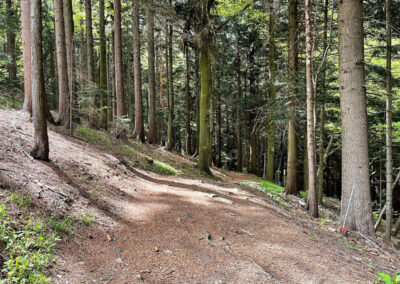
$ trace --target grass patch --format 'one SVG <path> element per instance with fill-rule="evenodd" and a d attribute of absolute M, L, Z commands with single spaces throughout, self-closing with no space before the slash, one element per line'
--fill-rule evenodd
<path fill-rule="evenodd" d="M 49 220 L 49 224 L 52 229 L 53 230 L 58 233 L 61 234 L 69 235 L 73 234 L 75 227 L 75 221 L 72 216 L 68 215 L 66 217 L 56 216 L 51 216 Z"/>
<path fill-rule="evenodd" d="M 260 178 L 255 176 L 251 176 L 259 182 L 243 182 L 240 184 L 246 185 L 259 190 L 265 193 L 278 203 L 288 208 L 288 204 L 284 201 L 283 196 L 284 188 L 271 182 L 263 180 Z"/>
<path fill-rule="evenodd" d="M 39 220 L 35 220 L 32 215 L 27 218 L 21 218 L 21 223 L 17 223 L 9 217 L 4 204 L 0 205 L 0 247 L 1 251 L 0 258 L 0 283 L 51 283 L 52 279 L 47 276 L 48 266 L 56 260 L 50 251 L 59 239 L 55 234 L 50 234 L 46 229 L 44 223 Z M 23 219 L 28 219 L 27 224 L 22 224 Z"/>
<path fill-rule="evenodd" d="M 78 217 L 80 221 L 86 225 L 86 226 L 90 226 L 92 224 L 94 217 L 95 216 L 88 211 L 85 211 L 85 213 L 80 213 Z"/>
<path fill-rule="evenodd" d="M 22 107 L 22 102 L 18 100 L 3 96 L 0 96 L 0 105 L 4 106 L 5 107 L 10 109 L 12 108 L 21 109 Z"/>
<path fill-rule="evenodd" d="M 28 195 L 23 195 L 16 192 L 12 192 L 10 195 L 9 199 L 11 202 L 11 203 L 15 204 L 20 208 L 26 210 L 31 206 L 30 196 Z"/>
<path fill-rule="evenodd" d="M 77 125 L 76 135 L 88 143 L 107 147 L 111 147 L 112 145 L 111 140 L 106 134 L 102 133 L 102 132 L 87 128 L 81 125 Z"/>

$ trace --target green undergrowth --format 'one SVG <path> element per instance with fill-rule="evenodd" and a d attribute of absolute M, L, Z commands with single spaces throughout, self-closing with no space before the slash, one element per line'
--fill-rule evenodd
<path fill-rule="evenodd" d="M 76 135 L 87 143 L 107 148 L 114 151 L 123 156 L 131 161 L 137 166 L 155 173 L 166 175 L 179 175 L 183 174 L 185 170 L 178 167 L 180 166 L 178 160 L 171 157 L 167 159 L 161 155 L 157 155 L 154 150 L 145 145 L 133 141 L 125 142 L 111 138 L 110 136 L 103 132 L 87 128 L 81 125 L 77 127 Z"/>
<path fill-rule="evenodd" d="M 265 193 L 274 200 L 280 204 L 286 207 L 288 207 L 288 205 L 284 200 L 283 196 L 284 188 L 271 182 L 267 181 L 255 176 L 251 176 L 258 182 L 243 182 L 240 184 L 246 185 L 259 190 Z"/>
<path fill-rule="evenodd" d="M 22 108 L 22 103 L 19 101 L 18 100 L 3 96 L 0 96 L 0 106 L 2 106 L 7 109 L 11 109 L 13 108 L 18 109 Z"/>
<path fill-rule="evenodd" d="M 51 283 L 52 281 L 48 274 L 49 267 L 54 264 L 55 258 L 51 250 L 59 239 L 56 233 L 51 230 L 43 219 L 40 213 L 35 213 L 24 212 L 19 219 L 10 217 L 7 211 L 5 203 L 0 205 L 0 256 L 0 283 Z"/>

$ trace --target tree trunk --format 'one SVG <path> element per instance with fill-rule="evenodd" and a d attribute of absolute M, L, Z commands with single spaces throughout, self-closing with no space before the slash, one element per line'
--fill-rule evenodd
<path fill-rule="evenodd" d="M 24 77 L 24 100 L 23 109 L 32 115 L 32 93 L 31 70 L 31 54 L 30 31 L 30 6 L 31 0 L 21 0 L 21 25 L 22 33 L 23 55 Z"/>
<path fill-rule="evenodd" d="M 285 191 L 288 194 L 296 195 L 298 191 L 297 184 L 297 147 L 296 124 L 296 109 L 295 111 L 297 96 L 297 68 L 298 70 L 297 61 L 298 55 L 297 32 L 297 0 L 290 0 L 289 9 L 290 13 L 289 24 L 289 71 L 290 89 L 291 95 L 288 114 L 289 119 L 288 126 L 288 141 L 287 179 Z"/>
<path fill-rule="evenodd" d="M 69 99 L 70 104 L 69 108 L 70 126 L 71 135 L 73 130 L 72 124 L 73 116 L 73 102 L 74 104 L 73 93 L 74 86 L 73 79 L 73 42 L 74 26 L 73 19 L 72 0 L 63 0 L 63 7 L 64 19 L 65 29 L 66 51 L 67 60 L 68 80 L 68 87 L 70 96 Z"/>
<path fill-rule="evenodd" d="M 309 205 L 310 215 L 317 219 L 318 216 L 318 204 L 316 188 L 315 175 L 315 144 L 314 121 L 313 92 L 312 94 L 312 39 L 310 21 L 311 11 L 311 7 L 310 0 L 305 0 L 305 15 L 306 37 L 306 77 L 307 111 L 307 143 L 308 165 L 308 173 L 309 191 L 308 189 Z"/>
<path fill-rule="evenodd" d="M 69 109 L 70 99 L 68 82 L 68 75 L 67 60 L 66 47 L 65 28 L 63 8 L 63 0 L 54 0 L 54 9 L 55 27 L 56 39 L 57 61 L 58 78 L 59 94 L 58 117 L 59 123 L 65 127 L 69 128 L 70 124 Z"/>
<path fill-rule="evenodd" d="M 236 47 L 236 51 L 237 83 L 237 93 L 236 114 L 236 127 L 237 135 L 236 133 L 237 139 L 237 171 L 241 172 L 243 167 L 242 156 L 242 143 L 241 139 L 242 129 L 241 130 L 242 122 L 242 113 L 241 104 L 242 96 L 241 91 L 242 93 L 241 86 L 241 63 L 239 49 L 239 45 L 238 43 Z"/>
<path fill-rule="evenodd" d="M 99 0 L 99 18 L 100 16 L 99 23 L 100 54 L 99 63 L 99 84 L 101 92 L 101 126 L 107 130 L 107 121 L 108 101 L 107 96 L 108 98 L 107 85 L 107 53 L 106 44 L 105 25 L 104 2 L 104 0 Z"/>
<path fill-rule="evenodd" d="M 15 44 L 16 38 L 15 33 L 13 29 L 9 27 L 7 30 L 7 45 L 8 67 L 9 79 L 14 85 L 16 82 L 17 70 L 16 59 Z M 14 20 L 15 11 L 13 7 L 12 6 L 12 1 L 10 0 L 6 0 L 6 12 L 8 15 L 10 20 Z"/>
<path fill-rule="evenodd" d="M 49 145 L 47 132 L 46 113 L 46 95 L 44 91 L 43 57 L 42 50 L 42 17 L 41 0 L 32 0 L 30 4 L 30 20 L 31 18 L 30 27 L 30 32 L 31 38 L 30 38 L 32 57 L 31 65 L 32 67 L 31 73 L 32 91 L 32 105 L 34 129 L 34 145 L 30 152 L 31 156 L 37 159 L 44 160 L 48 160 L 49 149 Z"/>
<path fill-rule="evenodd" d="M 391 27 L 391 0 L 386 0 L 386 39 L 387 43 L 386 48 L 386 89 L 387 93 L 386 104 L 386 227 L 385 234 L 384 238 L 386 242 L 391 242 L 392 217 L 392 184 L 393 168 L 392 145 L 392 90 L 391 57 L 392 46 Z"/>
<path fill-rule="evenodd" d="M 116 107 L 116 116 L 121 117 L 125 115 L 124 102 L 123 74 L 122 51 L 122 45 L 121 22 L 121 0 L 114 0 L 114 30 L 115 64 L 115 85 Z"/>
<path fill-rule="evenodd" d="M 94 128 L 98 128 L 98 120 L 96 110 L 96 103 L 97 101 L 96 96 L 95 85 L 94 62 L 93 39 L 92 16 L 92 0 L 85 0 L 85 6 L 86 28 L 86 51 L 87 65 L 88 83 L 88 87 L 90 91 L 89 117 L 89 125 Z"/>
<path fill-rule="evenodd" d="M 199 154 L 199 150 L 200 128 L 200 98 L 201 94 L 200 85 L 201 84 L 200 80 L 200 54 L 199 49 L 197 46 L 195 49 L 195 82 L 196 102 L 196 149 L 197 155 Z"/>
<path fill-rule="evenodd" d="M 174 142 L 173 139 L 173 130 L 174 108 L 174 104 L 173 81 L 173 43 L 172 39 L 173 33 L 173 27 L 171 23 L 169 23 L 168 26 L 168 67 L 168 103 L 168 123 L 167 138 L 168 136 L 167 147 L 168 151 L 172 151 Z M 172 0 L 170 0 L 170 3 L 172 3 Z"/>
<path fill-rule="evenodd" d="M 144 132 L 143 111 L 142 94 L 141 71 L 140 45 L 139 26 L 139 0 L 134 0 L 133 5 L 133 45 L 134 67 L 134 79 L 135 101 L 135 127 L 133 136 L 137 141 L 144 142 L 145 137 Z M 152 58 L 153 62 L 152 66 L 153 86 L 152 94 L 154 98 L 154 34 L 153 38 L 152 55 L 148 56 Z"/>
<path fill-rule="evenodd" d="M 212 174 L 209 167 L 210 143 L 210 115 L 209 111 L 210 105 L 210 96 L 211 69 L 210 59 L 209 42 L 208 33 L 204 30 L 201 35 L 201 62 L 200 66 L 201 72 L 201 84 L 200 107 L 200 130 L 199 147 L 199 151 L 198 166 L 200 170 L 208 174 Z"/>
<path fill-rule="evenodd" d="M 189 47 L 186 43 L 185 47 L 186 65 L 186 76 L 185 89 L 186 97 L 185 95 L 186 103 L 186 126 L 185 124 L 186 132 L 186 153 L 187 155 L 191 155 L 192 151 L 191 134 L 191 109 L 190 88 L 190 52 Z"/>
<path fill-rule="evenodd" d="M 276 125 L 274 115 L 275 117 L 276 92 L 275 83 L 276 77 L 275 54 L 275 30 L 276 20 L 274 8 L 274 0 L 270 0 L 269 7 L 270 14 L 269 25 L 269 90 L 269 100 L 268 100 L 270 111 L 269 110 L 270 115 L 268 124 L 267 157 L 267 162 L 266 179 L 270 181 L 274 182 L 274 173 L 275 169 L 274 165 L 275 147 L 275 133 Z"/>
<path fill-rule="evenodd" d="M 221 109 L 221 95 L 219 91 L 215 91 L 217 103 L 216 108 L 216 122 L 218 127 L 216 135 L 217 135 L 217 157 L 216 166 L 219 168 L 223 167 L 222 166 L 222 128 Z M 218 86 L 220 83 L 221 82 L 218 82 Z"/>
<path fill-rule="evenodd" d="M 357 0 L 348 0 L 346 1 L 339 1 L 339 12 L 338 16 L 339 30 L 339 82 L 342 128 L 342 189 L 341 212 L 341 224 L 344 221 L 352 189 L 354 188 L 354 193 L 346 221 L 345 227 L 351 230 L 358 230 L 369 235 L 374 235 L 374 229 L 372 215 L 369 176 L 368 139 L 366 98 L 364 62 L 363 15 L 362 2 Z"/>
<path fill-rule="evenodd" d="M 149 104 L 149 115 L 148 113 L 149 118 L 148 125 L 149 123 L 148 141 L 151 145 L 157 142 L 156 115 L 155 92 L 156 92 L 155 87 L 155 63 L 154 40 L 154 5 L 153 0 L 147 0 L 147 15 L 148 49 L 148 82 L 149 88 L 148 86 L 149 92 L 148 98 Z"/>

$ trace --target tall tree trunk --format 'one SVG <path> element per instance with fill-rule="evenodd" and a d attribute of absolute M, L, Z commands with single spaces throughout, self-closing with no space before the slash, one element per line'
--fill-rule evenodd
<path fill-rule="evenodd" d="M 63 0 L 63 5 L 64 21 L 65 27 L 66 53 L 67 59 L 68 81 L 68 87 L 70 96 L 69 101 L 70 103 L 69 108 L 70 126 L 71 135 L 73 130 L 72 124 L 73 118 L 73 105 L 74 101 L 73 96 L 74 83 L 73 82 L 73 38 L 74 30 L 73 15 L 72 0 Z"/>
<path fill-rule="evenodd" d="M 44 83 L 43 65 L 42 42 L 42 15 L 41 0 L 32 0 L 30 4 L 30 20 L 31 18 L 30 27 L 30 32 L 31 38 L 30 38 L 32 57 L 31 65 L 32 67 L 31 73 L 32 91 L 33 96 L 32 97 L 33 120 L 34 126 L 34 145 L 30 152 L 31 156 L 37 159 L 44 160 L 48 160 L 49 149 L 49 145 L 47 132 L 46 113 L 46 97 Z"/>
<path fill-rule="evenodd" d="M 325 99 L 324 97 L 321 103 L 320 118 L 320 125 L 319 160 L 319 164 L 317 173 L 318 185 L 318 204 L 323 204 L 323 194 L 324 190 L 323 185 L 323 180 L 325 164 L 324 154 L 325 154 L 324 146 L 325 142 L 325 111 L 326 113 L 325 106 Z M 324 20 L 323 43 L 323 49 L 324 55 L 327 51 L 328 45 L 327 39 L 328 27 L 328 4 L 329 4 L 328 0 L 325 0 L 324 9 Z M 324 58 L 321 77 L 321 92 L 323 96 L 326 96 L 326 61 Z"/>
<path fill-rule="evenodd" d="M 200 84 L 201 86 L 200 77 L 200 54 L 199 49 L 197 46 L 195 49 L 195 82 L 196 102 L 196 149 L 197 155 L 199 154 L 199 150 L 200 128 L 200 99 L 201 93 Z"/>
<path fill-rule="evenodd" d="M 121 117 L 125 115 L 124 100 L 123 74 L 122 51 L 122 45 L 121 22 L 121 0 L 114 0 L 114 35 L 115 57 L 115 82 L 116 104 L 116 116 Z"/>
<path fill-rule="evenodd" d="M 69 109 L 69 101 L 70 99 L 68 81 L 68 75 L 67 60 L 66 47 L 65 28 L 63 6 L 63 0 L 54 0 L 54 9 L 55 27 L 56 39 L 57 61 L 58 78 L 59 94 L 58 117 L 59 123 L 65 127 L 69 128 L 70 124 Z"/>
<path fill-rule="evenodd" d="M 236 75 L 237 83 L 237 93 L 236 114 L 236 123 L 237 155 L 237 171 L 241 172 L 243 167 L 242 154 L 242 137 L 241 139 L 242 131 L 241 127 L 242 125 L 242 107 L 241 105 L 242 101 L 241 74 L 241 63 L 239 49 L 239 44 L 237 44 L 236 49 L 236 59 L 237 77 Z"/>
<path fill-rule="evenodd" d="M 342 128 L 342 189 L 341 212 L 341 222 L 343 225 L 351 193 L 354 187 L 354 193 L 346 221 L 345 227 L 351 230 L 358 230 L 369 235 L 374 235 L 374 228 L 372 218 L 371 200 L 369 178 L 368 134 L 365 81 L 364 58 L 364 50 L 363 13 L 362 2 L 357 0 L 348 0 L 346 1 L 339 1 L 339 13 L 338 17 L 339 29 L 339 82 Z"/>
<path fill-rule="evenodd" d="M 186 43 L 185 47 L 186 67 L 186 76 L 185 89 L 186 97 L 185 95 L 186 105 L 186 126 L 185 124 L 186 132 L 186 153 L 187 155 L 191 155 L 192 151 L 191 134 L 191 109 L 190 88 L 190 52 L 189 47 Z"/>
<path fill-rule="evenodd" d="M 392 198 L 393 168 L 392 145 L 392 88 L 391 59 L 392 47 L 391 24 L 391 0 L 386 0 L 386 42 L 387 40 L 386 49 L 386 89 L 387 93 L 386 104 L 386 227 L 385 234 L 384 238 L 386 242 L 391 242 L 392 217 Z"/>
<path fill-rule="evenodd" d="M 98 120 L 96 110 L 96 91 L 94 90 L 95 86 L 95 77 L 94 62 L 93 39 L 92 16 L 92 0 L 85 0 L 85 6 L 86 28 L 86 47 L 87 63 L 88 85 L 90 91 L 89 118 L 89 123 L 91 127 L 97 128 L 98 124 Z"/>
<path fill-rule="evenodd" d="M 21 23 L 22 33 L 23 55 L 24 77 L 24 100 L 23 109 L 32 115 L 32 93 L 31 70 L 31 54 L 30 31 L 30 6 L 31 0 L 21 0 Z"/>
<path fill-rule="evenodd" d="M 148 49 L 148 86 L 149 93 L 148 97 L 149 105 L 149 112 L 148 116 L 149 118 L 148 125 L 149 123 L 148 141 L 151 145 L 157 142 L 156 116 L 155 87 L 155 63 L 154 40 L 154 5 L 153 0 L 147 0 L 147 15 Z"/>
<path fill-rule="evenodd" d="M 219 91 L 215 91 L 217 104 L 216 107 L 216 122 L 218 127 L 216 135 L 217 135 L 217 157 L 216 166 L 219 168 L 223 167 L 222 166 L 222 127 L 221 108 L 221 95 Z M 219 86 L 219 81 L 218 84 Z"/>
<path fill-rule="evenodd" d="M 143 116 L 142 88 L 141 77 L 141 68 L 140 47 L 139 24 L 139 0 L 134 0 L 133 5 L 133 45 L 134 67 L 134 84 L 135 96 L 135 127 L 133 135 L 137 141 L 144 142 L 145 138 Z M 154 37 L 153 39 L 152 55 L 153 61 L 152 67 L 153 85 L 153 98 L 154 96 Z"/>
<path fill-rule="evenodd" d="M 275 117 L 276 92 L 275 83 L 276 77 L 275 54 L 275 29 L 276 21 L 274 5 L 274 0 L 270 0 L 269 7 L 270 12 L 269 27 L 269 91 L 269 95 L 270 115 L 268 124 L 267 159 L 267 164 L 266 179 L 273 182 L 274 180 L 274 173 L 275 169 L 274 167 L 275 145 L 275 133 L 276 125 L 274 115 Z"/>
<path fill-rule="evenodd" d="M 169 23 L 168 26 L 168 82 L 168 121 L 167 138 L 168 136 L 167 147 L 168 151 L 172 151 L 174 142 L 173 135 L 173 130 L 174 108 L 174 104 L 173 81 L 173 43 L 172 39 L 173 33 L 173 27 L 171 23 Z M 170 0 L 170 5 L 172 5 L 172 0 Z"/>
<path fill-rule="evenodd" d="M 8 66 L 9 80 L 14 82 L 15 83 L 16 78 L 17 74 L 16 55 L 15 48 L 15 42 L 16 38 L 15 33 L 13 29 L 9 27 L 7 30 L 7 46 Z M 10 20 L 14 20 L 15 10 L 12 5 L 12 0 L 6 0 L 6 12 L 9 17 Z"/>
<path fill-rule="evenodd" d="M 318 217 L 318 204 L 316 188 L 315 173 L 315 144 L 314 121 L 314 114 L 312 84 L 312 39 L 310 22 L 311 12 L 311 7 L 310 0 L 305 0 L 305 15 L 306 37 L 306 77 L 307 111 L 307 143 L 308 165 L 308 173 L 309 191 L 308 189 L 310 215 L 316 218 Z"/>
<path fill-rule="evenodd" d="M 259 175 L 259 150 L 257 122 L 257 110 L 258 106 L 256 103 L 252 103 L 250 106 L 251 111 L 249 116 L 250 124 L 249 135 L 250 143 L 250 158 L 249 173 Z M 249 94 L 253 101 L 256 99 L 257 95 L 257 86 L 256 88 L 257 80 L 257 76 L 255 66 L 251 66 L 249 74 Z M 248 58 L 248 62 L 255 62 L 254 58 L 255 56 L 255 48 L 251 48 Z M 255 33 L 253 30 L 251 40 L 253 43 L 255 39 Z"/>
<path fill-rule="evenodd" d="M 209 41 L 208 34 L 205 30 L 201 34 L 201 62 L 200 66 L 201 72 L 201 84 L 200 107 L 200 130 L 199 147 L 199 151 L 198 166 L 200 170 L 208 174 L 212 174 L 209 167 L 210 145 L 210 115 L 209 111 L 210 105 L 211 90 L 210 86 L 211 78 L 211 67 L 210 60 Z"/>
<path fill-rule="evenodd" d="M 298 191 L 297 182 L 297 147 L 296 124 L 296 109 L 295 111 L 297 96 L 297 83 L 298 55 L 297 32 L 297 0 L 290 0 L 289 9 L 290 13 L 289 24 L 289 71 L 290 89 L 291 95 L 288 114 L 289 119 L 288 126 L 288 141 L 287 179 L 285 191 L 288 194 L 296 195 Z"/>
<path fill-rule="evenodd" d="M 107 130 L 107 114 L 108 106 L 107 99 L 108 95 L 107 88 L 107 51 L 106 44 L 105 25 L 104 2 L 104 0 L 99 0 L 99 32 L 100 46 L 99 71 L 99 84 L 101 92 L 101 122 L 102 120 L 101 126 Z"/>

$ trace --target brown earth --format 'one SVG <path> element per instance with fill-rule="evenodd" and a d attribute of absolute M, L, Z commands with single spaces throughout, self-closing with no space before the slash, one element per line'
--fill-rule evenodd
<path fill-rule="evenodd" d="M 58 259 L 56 267 L 52 270 L 57 283 L 270 283 L 372 283 L 377 277 L 376 271 L 400 272 L 400 260 L 398 252 L 394 247 L 386 247 L 377 239 L 368 241 L 354 232 L 348 239 L 335 232 L 338 224 L 331 220 L 324 222 L 310 218 L 301 206 L 299 198 L 292 198 L 291 206 L 287 208 L 269 199 L 264 193 L 239 184 L 253 179 L 243 174 L 215 171 L 223 180 L 218 182 L 189 176 L 163 176 L 135 168 L 126 160 L 110 152 L 102 151 L 77 139 L 65 136 L 55 129 L 49 131 L 50 147 L 50 162 L 33 161 L 28 154 L 32 141 L 32 125 L 22 112 L 0 110 L 0 181 L 6 182 L 22 191 L 30 194 L 35 207 L 48 214 L 70 214 L 74 216 L 88 212 L 94 215 L 94 223 L 89 227 L 79 225 L 73 236 L 64 237 L 55 250 Z M 370 264 L 376 266 L 375 270 L 370 268 Z"/>

